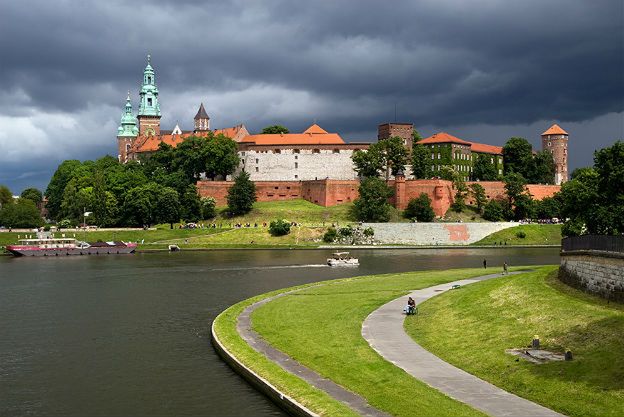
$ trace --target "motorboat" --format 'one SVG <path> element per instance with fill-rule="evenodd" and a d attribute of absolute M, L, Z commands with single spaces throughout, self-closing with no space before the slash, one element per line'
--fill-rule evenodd
<path fill-rule="evenodd" d="M 330 266 L 359 266 L 359 260 L 350 256 L 349 252 L 337 252 L 333 253 L 332 257 L 327 259 L 327 264 Z"/>

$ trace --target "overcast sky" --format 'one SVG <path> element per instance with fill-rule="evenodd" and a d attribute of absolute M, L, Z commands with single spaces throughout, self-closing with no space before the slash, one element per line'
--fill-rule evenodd
<path fill-rule="evenodd" d="M 524 136 L 539 150 L 541 133 L 555 121 L 570 133 L 569 154 L 571 169 L 592 164 L 593 151 L 624 138 L 624 13 L 622 0 L 448 0 L 414 1 L 331 0 L 299 1 L 276 0 L 224 1 L 163 0 L 147 3 L 135 1 L 0 0 L 0 181 L 17 193 L 30 185 L 44 189 L 57 165 L 64 159 L 93 159 L 106 154 L 116 155 L 116 131 L 129 89 L 135 109 L 147 53 L 151 53 L 160 95 L 163 129 L 171 129 L 177 121 L 183 129 L 190 129 L 200 101 L 204 103 L 214 128 L 244 123 L 253 133 L 270 124 L 281 123 L 293 131 L 301 131 L 314 122 L 348 140 L 369 141 L 376 139 L 377 124 L 395 120 L 395 105 L 398 121 L 413 122 L 423 137 L 443 130 L 465 139 L 501 145 L 511 136 Z"/>

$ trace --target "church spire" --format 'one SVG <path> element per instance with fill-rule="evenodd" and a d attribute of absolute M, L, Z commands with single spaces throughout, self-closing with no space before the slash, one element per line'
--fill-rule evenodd
<path fill-rule="evenodd" d="M 138 114 L 140 135 L 160 135 L 160 120 L 161 114 L 158 99 L 159 92 L 155 80 L 155 72 L 151 64 L 151 55 L 147 55 L 147 64 L 144 70 L 142 86 L 140 92 L 140 101 Z"/>
<path fill-rule="evenodd" d="M 137 123 L 135 118 L 133 112 L 130 95 L 130 92 L 128 91 L 127 99 L 124 112 L 123 112 L 118 130 L 118 137 L 122 136 L 125 137 L 136 137 L 138 134 L 138 130 L 136 126 Z"/>
<path fill-rule="evenodd" d="M 210 119 L 202 103 L 201 103 L 198 111 L 194 119 L 195 132 L 204 131 L 209 130 Z"/>

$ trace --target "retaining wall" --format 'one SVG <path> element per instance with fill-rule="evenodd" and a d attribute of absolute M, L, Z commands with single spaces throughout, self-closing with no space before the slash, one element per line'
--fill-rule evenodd
<path fill-rule="evenodd" d="M 369 227 L 373 228 L 375 232 L 374 237 L 377 242 L 385 244 L 435 245 L 463 245 L 476 242 L 495 232 L 511 227 L 518 226 L 518 223 L 506 222 L 497 222 L 495 223 L 364 223 L 364 227 Z"/>
<path fill-rule="evenodd" d="M 561 262 L 559 272 L 559 279 L 569 285 L 600 296 L 607 299 L 620 302 L 624 302 L 624 253 L 584 250 L 568 251 L 561 253 Z"/>

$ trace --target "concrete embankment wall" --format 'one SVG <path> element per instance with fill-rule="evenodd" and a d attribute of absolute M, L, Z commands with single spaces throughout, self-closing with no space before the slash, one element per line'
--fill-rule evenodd
<path fill-rule="evenodd" d="M 497 231 L 520 225 L 518 223 L 506 222 L 496 222 L 494 223 L 364 223 L 364 227 L 369 227 L 373 228 L 375 232 L 374 237 L 378 243 L 387 244 L 432 245 L 463 245 L 476 242 Z"/>
<path fill-rule="evenodd" d="M 578 250 L 580 251 L 561 252 L 561 261 L 559 273 L 559 279 L 569 285 L 614 301 L 624 302 L 624 253 L 607 252 L 587 250 Z"/>

